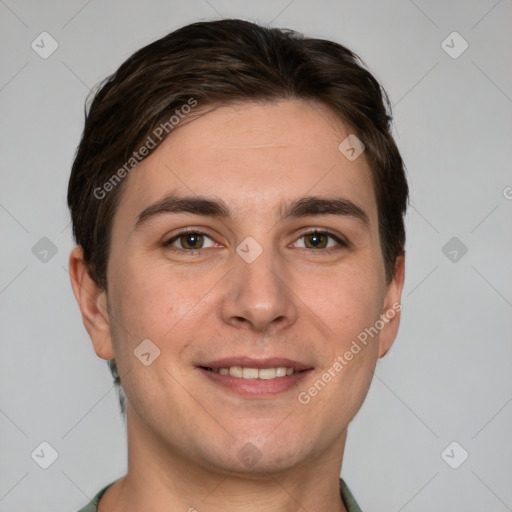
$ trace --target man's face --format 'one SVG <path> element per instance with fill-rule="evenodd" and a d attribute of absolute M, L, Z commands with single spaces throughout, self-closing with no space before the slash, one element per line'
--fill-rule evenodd
<path fill-rule="evenodd" d="M 346 427 L 361 406 L 368 390 L 377 358 L 389 349 L 398 327 L 398 315 L 361 349 L 340 371 L 332 370 L 338 356 L 343 356 L 364 329 L 373 326 L 400 297 L 401 279 L 386 286 L 378 229 L 378 213 L 370 170 L 364 154 L 351 162 L 337 147 L 350 133 L 327 108 L 297 100 L 275 103 L 222 106 L 176 128 L 158 149 L 138 165 L 126 179 L 119 206 L 114 218 L 107 278 L 111 344 L 128 401 L 128 421 L 159 441 L 162 456 L 174 454 L 218 471 L 279 471 L 342 449 Z M 274 379 L 245 379 L 204 369 L 209 366 L 238 366 L 222 359 L 246 358 L 245 368 L 254 368 L 266 357 L 291 361 L 263 363 L 265 367 L 297 366 L 308 371 Z M 223 203 L 227 216 L 151 207 L 170 197 L 203 199 Z M 319 210 L 311 201 L 301 210 L 282 216 L 290 206 L 305 197 L 351 202 L 366 214 L 367 221 L 349 211 Z M 330 368 L 332 379 L 316 393 L 307 392 Z M 272 377 L 272 370 L 255 374 Z"/>

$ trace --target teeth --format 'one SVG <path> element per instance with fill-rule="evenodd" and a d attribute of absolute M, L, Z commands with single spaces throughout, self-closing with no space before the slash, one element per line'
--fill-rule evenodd
<path fill-rule="evenodd" d="M 236 377 L 243 378 L 243 368 L 238 366 L 234 366 L 229 368 L 229 374 L 232 376 Z"/>
<path fill-rule="evenodd" d="M 274 368 L 266 368 L 262 369 L 233 366 L 229 368 L 225 368 L 213 369 L 213 371 L 222 375 L 226 375 L 228 374 L 234 377 L 248 379 L 260 379 L 267 380 L 291 375 L 299 372 L 295 372 L 293 368 L 280 367 Z"/>
<path fill-rule="evenodd" d="M 272 379 L 276 377 L 281 377 L 284 375 L 280 374 L 283 372 L 279 372 L 277 371 L 281 369 L 269 368 L 267 369 L 260 369 L 258 373 L 260 379 Z M 285 376 L 286 374 L 286 369 L 285 371 Z"/>
<path fill-rule="evenodd" d="M 259 370 L 254 368 L 243 368 L 242 371 L 242 377 L 245 379 L 257 379 L 259 375 Z"/>

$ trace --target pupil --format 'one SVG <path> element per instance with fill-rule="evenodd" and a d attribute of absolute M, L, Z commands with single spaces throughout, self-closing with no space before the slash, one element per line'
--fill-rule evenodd
<path fill-rule="evenodd" d="M 311 234 L 313 235 L 309 235 L 310 239 L 312 242 L 314 248 L 316 248 L 320 245 L 322 245 L 322 238 L 325 238 L 325 236 L 320 234 Z"/>
<path fill-rule="evenodd" d="M 185 246 L 189 246 L 192 248 L 197 248 L 195 244 L 198 244 L 198 240 L 200 235 L 192 233 L 193 234 L 189 234 L 185 235 Z"/>

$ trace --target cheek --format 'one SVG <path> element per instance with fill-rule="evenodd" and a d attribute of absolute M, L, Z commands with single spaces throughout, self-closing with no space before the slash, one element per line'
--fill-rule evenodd
<path fill-rule="evenodd" d="M 152 265 L 142 264 L 136 260 L 117 267 L 117 271 L 112 272 L 113 276 L 112 294 L 115 305 L 115 312 L 123 324 L 133 337 L 144 339 L 162 340 L 165 336 L 194 306 L 201 297 L 196 276 L 194 281 L 187 282 L 182 279 L 172 275 L 167 266 L 157 263 Z"/>
<path fill-rule="evenodd" d="M 324 342 L 325 356 L 319 378 L 329 380 L 326 391 L 318 401 L 330 410 L 334 410 L 341 422 L 348 421 L 357 413 L 368 392 L 378 356 L 378 335 L 369 335 L 370 329 L 380 317 L 381 307 L 382 288 L 379 284 L 379 280 L 366 273 L 351 269 L 350 273 L 338 277 L 336 281 L 329 279 L 329 292 L 324 294 L 310 306 L 322 319 L 327 328 L 325 329 L 326 337 Z"/>
<path fill-rule="evenodd" d="M 383 292 L 378 273 L 374 272 L 367 266 L 359 268 L 352 266 L 351 268 L 334 274 L 330 274 L 321 280 L 320 288 L 315 288 L 316 293 L 310 293 L 309 298 L 306 302 L 313 313 L 319 316 L 330 330 L 330 339 L 334 337 L 337 350 L 342 350 L 366 328 L 370 327 L 378 320 L 381 310 Z"/>

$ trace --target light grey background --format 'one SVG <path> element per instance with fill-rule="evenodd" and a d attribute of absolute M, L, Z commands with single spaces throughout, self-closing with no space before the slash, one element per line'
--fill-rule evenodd
<path fill-rule="evenodd" d="M 406 275 L 401 329 L 392 351 L 380 361 L 367 400 L 350 427 L 342 474 L 365 512 L 502 512 L 512 509 L 512 259 L 511 221 L 512 217 L 512 75 L 509 55 L 512 48 L 512 4 L 511 0 L 453 1 L 400 0 L 394 1 L 236 1 L 218 0 L 168 1 L 0 1 L 1 72 L 0 76 L 1 162 L 0 217 L 2 229 L 0 300 L 2 339 L 0 365 L 0 512 L 68 512 L 81 507 L 103 486 L 124 474 L 126 465 L 126 436 L 106 361 L 96 358 L 72 294 L 67 267 L 72 241 L 65 196 L 70 167 L 83 125 L 83 103 L 90 88 L 116 69 L 136 49 L 187 23 L 232 16 L 288 28 L 346 44 L 360 55 L 389 92 L 394 108 L 397 141 L 406 162 L 411 190 L 411 206 L 407 219 L 408 234 Z M 470 456 L 458 469 L 451 469 L 440 454 L 455 440 Z M 58 452 L 58 459 L 45 471 L 30 456 L 44 440 Z M 60 45 L 48 59 L 41 58 L 30 46 L 46 30 Z M 441 43 L 456 30 L 470 46 L 458 59 L 448 55 Z M 51 240 L 58 252 L 43 263 L 31 250 L 43 236 Z M 453 263 L 441 249 L 454 236 L 469 249 Z M 452 36 L 446 43 L 453 53 L 461 49 L 462 40 Z M 456 463 L 462 452 L 458 447 L 448 453 Z"/>

